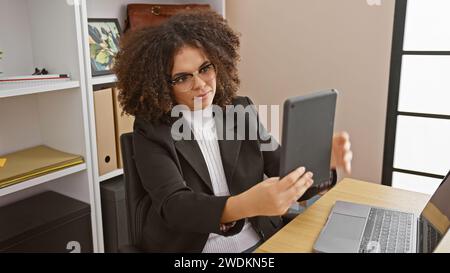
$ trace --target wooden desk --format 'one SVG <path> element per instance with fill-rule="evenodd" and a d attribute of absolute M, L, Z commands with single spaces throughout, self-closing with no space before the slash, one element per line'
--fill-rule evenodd
<path fill-rule="evenodd" d="M 287 252 L 291 253 L 308 252 L 313 252 L 312 246 L 318 237 L 322 228 L 325 224 L 329 214 L 336 200 L 347 201 L 381 207 L 397 209 L 414 213 L 418 216 L 424 208 L 430 197 L 429 195 L 407 191 L 377 184 L 350 179 L 344 179 L 331 190 L 317 201 L 303 213 L 298 216 L 258 248 L 255 252 L 260 253 L 282 253 Z M 450 252 L 450 237 L 447 233 L 447 235 L 437 249 L 436 252 Z"/>

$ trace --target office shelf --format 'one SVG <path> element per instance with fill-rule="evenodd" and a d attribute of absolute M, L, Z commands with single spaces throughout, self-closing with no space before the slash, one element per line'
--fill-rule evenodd
<path fill-rule="evenodd" d="M 103 84 L 113 83 L 117 82 L 117 78 L 116 75 L 112 74 L 113 75 L 109 75 L 94 77 L 92 79 L 92 85 L 96 85 Z"/>
<path fill-rule="evenodd" d="M 89 204 L 91 208 L 91 232 L 94 252 L 102 251 L 102 247 L 98 242 L 100 237 L 96 219 L 102 217 L 97 214 L 95 192 L 92 174 L 91 147 L 87 93 L 87 80 L 84 65 L 83 41 L 81 32 L 82 22 L 80 8 L 87 0 L 66 1 L 56 0 L 16 0 L 12 1 L 0 1 L 1 15 L 9 24 L 0 24 L 0 33 L 9 41 L 1 45 L 1 50 L 4 54 L 0 64 L 1 76 L 11 76 L 30 75 L 34 68 L 47 69 L 52 75 L 61 73 L 70 75 L 71 79 L 58 79 L 42 82 L 32 81 L 0 84 L 0 156 L 38 145 L 45 145 L 66 152 L 82 156 L 86 162 L 62 169 L 12 185 L 0 189 L 0 207 L 27 198 L 44 191 L 53 191 Z"/>
<path fill-rule="evenodd" d="M 117 169 L 113 171 L 99 177 L 99 182 L 103 182 L 104 181 L 118 176 L 123 174 L 123 169 Z"/>
<path fill-rule="evenodd" d="M 41 176 L 19 183 L 0 189 L 0 196 L 11 194 L 16 192 L 22 190 L 48 182 L 69 175 L 88 169 L 86 163 L 82 163 L 71 167 L 65 168 L 61 170 L 54 172 Z"/>
<path fill-rule="evenodd" d="M 18 83 L 10 84 L 0 84 L 0 98 L 12 97 L 17 96 L 34 94 L 48 92 L 56 91 L 80 87 L 80 81 L 62 81 L 64 82 L 48 83 L 37 83 L 33 85 L 27 84 Z"/>

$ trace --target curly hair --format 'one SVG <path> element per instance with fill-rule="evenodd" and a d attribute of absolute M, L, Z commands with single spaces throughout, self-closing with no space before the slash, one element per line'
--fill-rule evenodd
<path fill-rule="evenodd" d="M 147 120 L 153 123 L 158 122 L 168 123 L 170 119 L 170 112 L 176 104 L 168 78 L 173 68 L 174 56 L 183 46 L 189 46 L 201 49 L 215 66 L 217 71 L 217 83 L 216 92 L 213 103 L 222 107 L 231 103 L 237 92 L 240 82 L 237 70 L 237 64 L 240 58 L 238 51 L 240 43 L 238 35 L 228 26 L 227 21 L 218 14 L 212 11 L 191 11 L 177 14 L 158 27 L 150 27 L 128 33 L 121 41 L 121 49 L 117 55 L 114 70 L 118 79 L 117 87 L 121 90 L 118 98 L 124 113 Z"/>

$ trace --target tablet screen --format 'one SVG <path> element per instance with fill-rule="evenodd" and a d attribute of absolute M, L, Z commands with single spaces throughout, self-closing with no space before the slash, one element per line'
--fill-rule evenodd
<path fill-rule="evenodd" d="M 330 166 L 332 142 L 334 127 L 334 123 L 337 95 L 337 91 L 333 89 L 318 92 L 308 95 L 290 98 L 285 101 L 284 107 L 283 126 L 280 168 L 280 177 L 283 177 L 299 167 L 303 166 L 314 174 L 314 182 L 313 186 L 319 186 L 321 183 L 330 181 Z"/>

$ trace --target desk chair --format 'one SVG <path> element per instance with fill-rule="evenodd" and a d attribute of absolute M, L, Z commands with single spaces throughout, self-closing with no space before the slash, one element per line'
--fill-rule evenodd
<path fill-rule="evenodd" d="M 151 205 L 151 200 L 145 189 L 143 187 L 135 165 L 134 156 L 133 134 L 131 133 L 121 134 L 120 141 L 123 161 L 125 188 L 126 202 L 128 217 L 128 224 L 130 245 L 126 246 L 120 248 L 119 252 L 143 252 L 138 248 L 141 241 L 142 233 L 142 226 L 146 215 Z"/>

